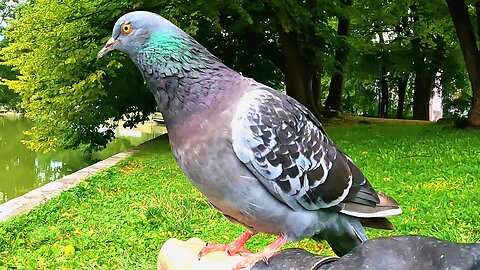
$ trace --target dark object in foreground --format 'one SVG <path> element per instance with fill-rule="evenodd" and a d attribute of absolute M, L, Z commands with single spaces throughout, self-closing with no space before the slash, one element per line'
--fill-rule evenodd
<path fill-rule="evenodd" d="M 359 245 L 346 255 L 336 259 L 332 257 L 320 256 L 309 253 L 301 249 L 288 249 L 271 258 L 268 266 L 263 262 L 258 262 L 251 270 L 274 270 L 279 269 L 314 270 L 324 270 L 328 269 L 343 270 L 354 270 L 358 269 L 381 270 L 387 269 L 392 270 L 406 270 L 419 269 L 423 270 L 450 269 L 461 270 L 480 269 L 480 244 L 460 244 L 444 241 L 434 238 L 422 236 L 401 236 L 397 237 L 372 239 Z"/>

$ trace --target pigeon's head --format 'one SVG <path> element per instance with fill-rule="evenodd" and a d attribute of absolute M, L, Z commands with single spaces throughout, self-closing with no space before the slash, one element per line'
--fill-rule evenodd
<path fill-rule="evenodd" d="M 152 35 L 161 33 L 163 36 L 167 36 L 171 38 L 175 38 L 183 33 L 183 32 L 170 22 L 164 18 L 154 13 L 143 11 L 136 11 L 125 14 L 117 20 L 113 29 L 112 36 L 107 42 L 105 46 L 98 52 L 97 58 L 101 58 L 111 51 L 116 50 L 123 52 L 131 56 L 141 50 L 152 36 Z"/>

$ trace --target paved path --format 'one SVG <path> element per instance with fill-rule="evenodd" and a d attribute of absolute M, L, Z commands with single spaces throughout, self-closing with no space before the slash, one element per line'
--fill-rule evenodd
<path fill-rule="evenodd" d="M 108 168 L 114 165 L 124 158 L 128 157 L 138 150 L 134 148 L 118 154 L 73 173 L 53 182 L 44 185 L 21 196 L 8 201 L 0 205 L 0 223 L 13 216 L 28 212 L 35 207 L 49 200 L 58 195 L 63 191 L 67 190 L 75 186 L 82 181 L 90 176 Z"/>

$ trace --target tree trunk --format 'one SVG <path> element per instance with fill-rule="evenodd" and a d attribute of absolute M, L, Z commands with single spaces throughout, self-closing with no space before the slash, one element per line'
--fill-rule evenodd
<path fill-rule="evenodd" d="M 318 72 L 314 72 L 312 80 L 312 88 L 313 96 L 316 108 L 320 111 L 322 111 L 321 94 L 321 77 L 320 72 L 316 71 Z"/>
<path fill-rule="evenodd" d="M 302 51 L 300 39 L 297 32 L 290 31 L 292 32 L 287 32 L 280 28 L 279 33 L 285 65 L 285 81 L 287 94 L 306 106 L 316 117 L 320 118 L 321 116 L 314 100 L 313 92 L 312 90 L 314 74 L 316 71 L 313 67 L 307 64 L 308 62 Z"/>
<path fill-rule="evenodd" d="M 344 89 L 345 79 L 345 66 L 348 56 L 348 48 L 342 47 L 337 49 L 335 56 L 335 70 L 332 76 L 329 88 L 329 93 L 325 103 L 325 107 L 327 111 L 339 111 L 340 109 L 342 94 Z M 338 17 L 338 32 L 339 36 L 349 36 L 350 32 L 350 19 L 347 17 Z M 342 3 L 346 6 L 352 6 L 352 0 L 342 0 Z"/>
<path fill-rule="evenodd" d="M 414 60 L 415 79 L 414 82 L 413 105 L 413 119 L 420 120 L 429 120 L 429 104 L 432 93 L 433 88 L 436 69 L 430 68 L 426 62 L 428 62 L 426 48 L 421 48 L 421 43 L 419 39 L 413 39 L 412 42 L 412 48 L 416 56 Z"/>
<path fill-rule="evenodd" d="M 379 32 L 381 33 L 378 33 L 380 49 L 380 61 L 381 65 L 380 72 L 379 98 L 378 103 L 379 101 L 378 112 L 378 117 L 384 118 L 388 117 L 389 95 L 388 91 L 387 70 L 383 59 L 385 40 L 384 42 L 383 32 Z"/>
<path fill-rule="evenodd" d="M 427 62 L 426 56 L 427 58 L 426 48 L 421 47 L 421 42 L 419 38 L 417 38 L 412 40 L 412 48 L 414 55 L 414 70 L 415 74 L 413 94 L 413 119 L 422 120 L 429 120 L 429 103 L 434 80 L 432 76 L 431 84 Z M 410 7 L 413 17 L 414 22 L 419 22 L 419 16 L 417 13 L 417 7 L 418 3 L 413 3 Z"/>
<path fill-rule="evenodd" d="M 325 106 L 326 110 L 333 112 L 340 111 L 341 99 L 344 87 L 344 76 L 343 72 L 341 73 L 337 73 L 333 74 L 331 80 L 329 88 L 329 93 L 327 98 L 325 102 Z M 336 61 L 338 61 L 337 57 L 339 53 L 337 51 L 336 57 Z M 337 64 L 334 65 L 337 66 Z"/>
<path fill-rule="evenodd" d="M 415 76 L 415 84 L 413 100 L 413 119 L 420 120 L 429 120 L 429 110 L 430 100 L 432 93 L 433 86 L 434 80 L 434 76 L 430 75 L 428 70 L 424 70 L 419 72 Z"/>
<path fill-rule="evenodd" d="M 477 25 L 477 35 L 480 35 L 480 1 L 477 1 L 475 4 L 476 21 Z"/>
<path fill-rule="evenodd" d="M 383 64 L 381 68 L 380 81 L 380 90 L 379 105 L 379 109 L 378 116 L 382 118 L 384 118 L 388 117 L 389 99 L 388 83 L 387 78 L 387 71 L 384 65 Z"/>
<path fill-rule="evenodd" d="M 463 0 L 446 0 L 459 41 L 461 49 L 463 54 L 473 93 L 472 100 L 472 105 L 469 113 L 468 120 L 469 126 L 473 127 L 480 128 L 480 53 L 477 46 L 476 41 L 467 6 Z M 475 5 L 477 16 L 477 20 L 479 21 L 478 15 L 480 12 L 480 4 L 478 1 Z"/>
<path fill-rule="evenodd" d="M 396 118 L 401 119 L 403 118 L 405 101 L 406 90 L 408 82 L 408 75 L 405 76 L 407 77 L 402 77 L 398 79 L 398 85 L 397 83 L 398 91 L 398 103 L 396 113 Z"/>

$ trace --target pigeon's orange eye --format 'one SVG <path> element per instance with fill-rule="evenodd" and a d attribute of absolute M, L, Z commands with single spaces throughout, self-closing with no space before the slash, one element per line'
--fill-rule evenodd
<path fill-rule="evenodd" d="M 121 26 L 121 30 L 122 34 L 126 35 L 130 34 L 131 30 L 132 32 L 132 26 L 131 28 L 130 22 L 126 21 L 128 22 L 124 22 Z"/>

